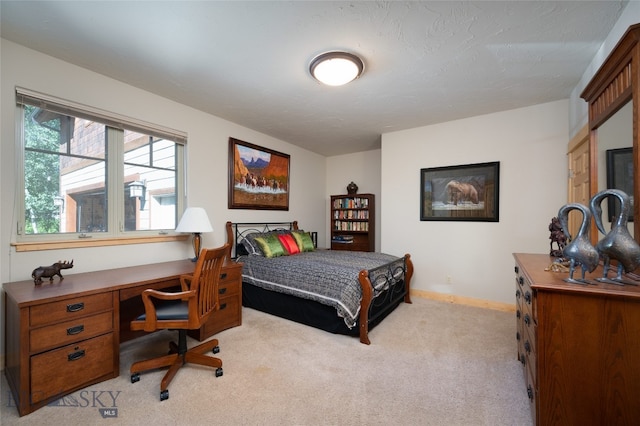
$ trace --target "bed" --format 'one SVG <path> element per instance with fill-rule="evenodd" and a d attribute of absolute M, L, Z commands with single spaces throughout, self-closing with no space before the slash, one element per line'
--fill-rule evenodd
<path fill-rule="evenodd" d="M 361 343 L 370 344 L 369 331 L 378 324 L 402 302 L 410 303 L 410 283 L 413 272 L 413 266 L 409 254 L 400 257 L 376 252 L 358 252 L 317 249 L 309 234 L 298 228 L 298 222 L 242 223 L 226 222 L 227 241 L 232 245 L 229 255 L 230 261 L 243 263 L 242 305 L 248 307 L 337 334 L 359 336 Z M 297 248 L 288 246 L 293 239 L 297 244 Z M 278 238 L 281 244 L 268 245 Z M 287 252 L 287 246 L 293 252 Z"/>

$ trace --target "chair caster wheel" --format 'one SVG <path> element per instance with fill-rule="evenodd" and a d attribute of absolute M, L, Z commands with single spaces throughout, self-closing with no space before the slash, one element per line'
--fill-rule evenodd
<path fill-rule="evenodd" d="M 220 352 L 220 347 L 218 346 L 214 346 L 212 350 L 213 354 L 216 354 Z"/>
<path fill-rule="evenodd" d="M 131 383 L 134 383 L 139 381 L 140 380 L 140 376 L 139 373 L 133 373 L 131 376 Z"/>
<path fill-rule="evenodd" d="M 169 392 L 168 390 L 164 390 L 160 392 L 160 401 L 163 401 L 168 399 L 169 397 Z"/>
<path fill-rule="evenodd" d="M 216 377 L 219 377 L 223 375 L 223 369 L 220 367 L 216 369 L 215 374 Z"/>

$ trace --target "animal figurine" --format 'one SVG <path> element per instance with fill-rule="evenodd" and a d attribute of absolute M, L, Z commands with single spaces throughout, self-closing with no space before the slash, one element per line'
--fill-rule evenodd
<path fill-rule="evenodd" d="M 566 239 L 569 243 L 565 245 L 562 251 L 564 257 L 570 260 L 570 266 L 569 277 L 563 281 L 578 284 L 591 284 L 591 282 L 585 279 L 585 275 L 586 271 L 593 272 L 599 264 L 599 254 L 595 247 L 590 243 L 590 233 L 591 213 L 587 207 L 579 203 L 570 203 L 560 208 L 558 215 L 558 219 Z M 579 210 L 583 214 L 582 222 L 577 235 L 573 239 L 568 230 L 568 213 L 572 210 Z M 576 279 L 573 277 L 575 268 L 578 264 L 581 268 L 582 272 L 581 279 Z"/>
<path fill-rule="evenodd" d="M 41 266 L 33 270 L 32 277 L 36 285 L 40 285 L 42 282 L 42 278 L 49 278 L 49 282 L 53 282 L 53 277 L 57 275 L 60 278 L 61 282 L 64 278 L 61 273 L 61 269 L 68 269 L 73 268 L 73 259 L 71 262 L 63 261 L 65 262 L 59 261 L 50 266 Z"/>
<path fill-rule="evenodd" d="M 623 285 L 628 284 L 637 285 L 637 283 L 622 278 L 623 269 L 626 272 L 633 272 L 640 264 L 640 246 L 630 234 L 627 228 L 628 217 L 631 207 L 630 197 L 623 191 L 615 189 L 606 189 L 596 194 L 590 201 L 590 207 L 597 227 L 600 232 L 606 236 L 596 244 L 596 248 L 603 259 L 604 263 L 604 270 L 602 278 L 597 278 L 597 281 Z M 602 200 L 613 195 L 613 199 L 609 198 L 609 202 L 616 201 L 620 202 L 620 210 L 618 215 L 612 222 L 610 231 L 607 233 L 603 225 L 601 204 Z M 607 277 L 610 266 L 611 259 L 618 261 L 616 277 L 611 279 Z"/>
<path fill-rule="evenodd" d="M 557 217 L 553 217 L 549 225 L 550 237 L 549 235 L 550 243 L 550 256 L 560 258 L 562 257 L 562 250 L 566 245 L 567 239 L 563 232 L 563 228 L 560 223 L 559 219 Z M 553 247 L 554 241 L 557 245 L 557 249 L 554 249 Z"/>

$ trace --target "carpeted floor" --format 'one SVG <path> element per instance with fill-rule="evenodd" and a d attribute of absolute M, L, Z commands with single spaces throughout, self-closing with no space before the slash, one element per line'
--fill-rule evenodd
<path fill-rule="evenodd" d="M 355 338 L 331 334 L 243 307 L 243 325 L 218 334 L 225 375 L 216 379 L 212 371 L 203 367 L 187 366 L 181 369 L 169 387 L 170 399 L 159 402 L 159 383 L 164 371 L 143 374 L 139 383 L 130 383 L 128 369 L 132 361 L 163 353 L 174 332 L 158 332 L 121 345 L 121 374 L 117 378 L 91 386 L 66 397 L 58 404 L 45 407 L 19 419 L 3 374 L 0 419 L 2 425 L 36 425 L 53 424 L 76 425 L 99 424 L 208 425 L 222 424 L 233 425 L 491 425 L 528 426 L 532 424 L 521 364 L 516 360 L 515 314 L 435 301 L 414 297 L 412 305 L 403 304 L 370 333 L 371 346 L 363 345 Z"/>

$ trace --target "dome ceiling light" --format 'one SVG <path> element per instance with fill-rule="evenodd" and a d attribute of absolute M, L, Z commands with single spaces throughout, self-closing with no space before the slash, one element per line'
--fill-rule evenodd
<path fill-rule="evenodd" d="M 350 53 L 338 51 L 334 51 L 321 54 L 315 57 L 311 62 L 309 68 L 311 75 L 320 82 L 326 85 L 333 86 L 340 86 L 350 82 L 360 76 L 364 69 L 363 61 L 357 56 Z"/>

